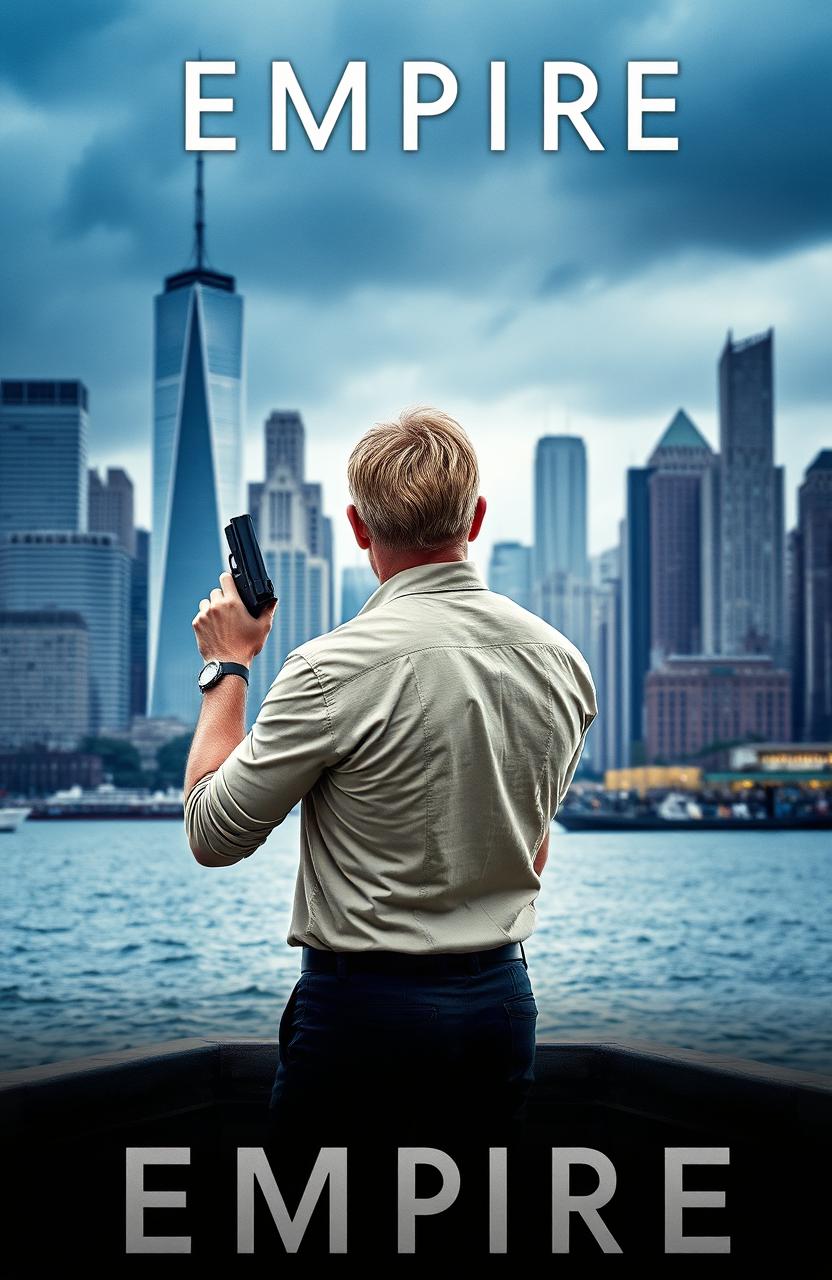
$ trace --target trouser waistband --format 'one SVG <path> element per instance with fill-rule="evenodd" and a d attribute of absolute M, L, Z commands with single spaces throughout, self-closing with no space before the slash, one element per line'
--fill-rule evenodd
<path fill-rule="evenodd" d="M 354 972 L 444 974 L 476 973 L 495 964 L 517 959 L 522 960 L 524 967 L 528 967 L 522 942 L 504 944 L 498 948 L 456 953 L 409 953 L 389 951 L 340 952 L 304 946 L 302 950 L 301 971 L 344 973 Z"/>

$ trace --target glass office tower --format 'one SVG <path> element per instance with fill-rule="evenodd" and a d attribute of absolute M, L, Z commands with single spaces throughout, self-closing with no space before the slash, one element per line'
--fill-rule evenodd
<path fill-rule="evenodd" d="M 580 436 L 543 436 L 537 442 L 534 467 L 534 547 L 533 570 L 535 581 L 541 582 L 553 573 L 567 574 L 584 583 L 589 577 L 587 546 L 587 464 L 585 442 Z"/>
<path fill-rule="evenodd" d="M 23 531 L 0 534 L 0 610 L 49 610 L 79 612 L 87 626 L 89 641 L 89 728 L 94 734 L 127 728 L 129 721 L 130 624 L 131 559 L 111 533 L 87 533 L 72 531 Z"/>
<path fill-rule="evenodd" d="M 223 530 L 230 517 L 241 512 L 243 452 L 243 300 L 236 291 L 234 278 L 208 268 L 204 262 L 201 155 L 197 162 L 196 266 L 166 278 L 164 291 L 155 298 L 153 480 L 153 536 L 151 542 L 149 680 L 151 716 L 175 716 L 187 724 L 195 721 L 201 701 L 195 678 L 201 665 L 191 625 L 200 599 L 217 586 L 220 572 L 227 567 L 227 550 Z"/>
<path fill-rule="evenodd" d="M 729 332 L 719 363 L 720 468 L 719 485 L 719 603 L 716 611 L 720 627 L 718 652 L 725 654 L 764 653 L 781 663 L 785 655 L 784 536 L 784 468 L 774 463 L 773 332 L 769 331 L 736 343 Z"/>
<path fill-rule="evenodd" d="M 6 531 L 56 529 L 87 530 L 87 442 L 89 429 L 87 388 L 81 381 L 35 380 L 4 380 L 0 384 L 0 529 Z"/>
<path fill-rule="evenodd" d="M 488 571 L 488 585 L 492 591 L 505 595 L 528 610 L 532 608 L 532 548 L 517 541 L 502 541 L 493 544 Z"/>

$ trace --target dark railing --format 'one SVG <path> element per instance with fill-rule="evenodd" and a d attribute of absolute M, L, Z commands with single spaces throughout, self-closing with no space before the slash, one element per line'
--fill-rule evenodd
<path fill-rule="evenodd" d="M 821 1146 L 832 1138 L 832 1077 L 640 1041 L 558 1042 L 538 1041 L 535 1082 L 529 1106 L 529 1128 L 539 1137 L 562 1141 L 567 1131 L 579 1132 L 581 1141 L 706 1139 L 724 1142 L 757 1138 L 763 1129 L 768 1137 Z M 252 1142 L 264 1116 L 277 1059 L 276 1042 L 211 1036 L 167 1042 L 0 1074 L 0 1113 L 6 1137 L 70 1142 L 97 1134 L 140 1133 L 142 1128 L 220 1135 L 228 1141 Z"/>

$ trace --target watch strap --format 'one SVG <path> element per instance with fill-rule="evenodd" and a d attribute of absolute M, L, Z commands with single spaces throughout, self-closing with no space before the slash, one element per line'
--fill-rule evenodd
<path fill-rule="evenodd" d="M 233 674 L 241 676 L 248 685 L 249 681 L 249 669 L 244 665 L 232 662 L 219 662 L 220 670 L 218 679 L 228 674 Z"/>

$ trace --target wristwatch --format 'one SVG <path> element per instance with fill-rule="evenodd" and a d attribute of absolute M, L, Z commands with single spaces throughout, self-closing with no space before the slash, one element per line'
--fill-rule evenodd
<path fill-rule="evenodd" d="M 211 660 L 204 664 L 198 676 L 198 683 L 201 693 L 213 687 L 225 676 L 229 674 L 234 674 L 242 677 L 247 685 L 249 681 L 249 670 L 246 666 L 232 662 L 224 662 L 216 660 Z"/>

